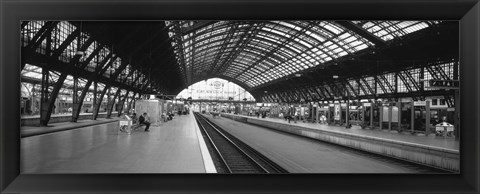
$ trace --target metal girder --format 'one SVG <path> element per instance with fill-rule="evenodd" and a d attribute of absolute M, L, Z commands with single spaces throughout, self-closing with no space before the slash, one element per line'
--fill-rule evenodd
<path fill-rule="evenodd" d="M 296 38 L 306 31 L 311 29 L 314 26 L 311 22 L 307 27 L 303 28 L 290 37 L 285 40 L 280 44 L 276 45 L 276 47 L 263 55 L 260 59 L 257 60 L 252 64 L 241 72 L 236 75 L 233 79 L 236 79 L 241 75 L 254 67 L 265 60 L 271 56 L 275 53 L 282 48 L 284 48 L 287 44 L 291 42 Z M 261 72 L 262 73 L 265 71 Z"/>
<path fill-rule="evenodd" d="M 21 29 L 24 29 L 25 27 L 29 22 L 30 21 L 22 21 L 21 25 Z"/>
<path fill-rule="evenodd" d="M 285 100 L 282 96 L 282 94 L 283 93 L 279 92 L 274 93 L 276 94 L 276 100 L 277 98 L 279 102 L 285 102 Z"/>
<path fill-rule="evenodd" d="M 79 98 L 79 101 L 77 106 L 79 107 L 77 111 L 73 111 L 72 120 L 72 122 L 76 122 L 78 119 L 80 111 L 80 107 L 83 105 L 84 99 L 92 82 L 97 80 L 97 77 L 101 76 L 103 73 L 104 72 L 99 70 L 104 69 L 106 69 L 101 67 L 109 65 L 105 65 L 108 60 L 108 57 L 105 57 L 103 61 L 102 61 L 100 65 L 99 64 L 95 70 L 95 73 L 97 74 L 92 74 L 88 79 L 87 83 L 85 85 Z M 101 105 L 101 100 L 100 103 Z"/>
<path fill-rule="evenodd" d="M 356 81 L 360 89 L 363 91 L 364 95 L 365 95 L 369 94 L 367 90 L 363 85 L 360 80 L 362 79 L 357 79 L 354 81 Z"/>
<path fill-rule="evenodd" d="M 241 35 L 240 40 L 240 42 L 239 40 L 233 48 L 237 48 L 234 52 L 230 54 L 220 66 L 213 74 L 217 74 L 222 73 L 226 71 L 227 67 L 231 65 L 231 64 L 238 56 L 244 49 L 252 39 L 252 38 L 256 36 L 260 30 L 265 24 L 263 23 L 256 26 L 252 26 L 252 25 L 245 31 L 252 31 L 252 33 L 245 33 Z"/>
<path fill-rule="evenodd" d="M 405 71 L 404 72 L 406 76 L 410 81 L 413 85 L 413 87 L 415 87 L 417 91 L 420 90 L 420 86 L 418 82 L 414 79 L 410 72 L 410 71 L 407 70 Z"/>
<path fill-rule="evenodd" d="M 357 25 L 350 21 L 334 21 L 347 29 L 348 29 L 363 37 L 376 45 L 380 46 L 381 47 L 386 46 L 386 42 L 378 37 L 372 34 L 360 26 Z"/>
<path fill-rule="evenodd" d="M 369 82 L 367 82 L 365 78 L 360 78 L 360 79 L 368 90 L 370 92 L 367 94 L 374 95 L 375 93 L 375 92 L 371 86 L 370 86 Z"/>
<path fill-rule="evenodd" d="M 127 91 L 123 99 L 122 100 L 120 96 L 119 98 L 119 102 L 118 106 L 119 108 L 117 116 L 120 117 L 122 113 L 125 101 L 127 99 L 128 95 L 130 92 L 131 91 Z"/>
<path fill-rule="evenodd" d="M 106 118 L 111 118 L 111 114 L 115 103 L 116 98 L 118 97 L 121 92 L 121 90 L 122 89 L 118 88 L 114 96 L 113 95 L 113 99 L 109 102 L 107 104 L 107 114 Z"/>
<path fill-rule="evenodd" d="M 354 87 L 351 85 L 349 81 L 347 81 L 343 84 L 346 84 L 343 86 L 347 87 L 348 86 L 351 90 L 353 92 L 351 92 L 355 98 L 356 97 L 359 96 L 358 90 L 357 92 Z M 349 92 L 348 89 L 347 92 Z"/>
<path fill-rule="evenodd" d="M 29 64 L 34 64 L 35 66 L 52 68 L 50 69 L 57 71 L 64 72 L 73 76 L 76 76 L 86 78 L 95 73 L 96 72 L 92 72 L 76 67 L 69 67 L 66 63 L 56 60 L 52 59 L 47 56 L 36 53 L 31 53 L 29 58 L 28 59 Z M 118 87 L 126 89 L 129 89 L 133 91 L 137 91 L 139 89 L 135 88 L 132 88 L 124 83 L 117 82 L 113 82 L 112 85 Z M 103 77 L 103 76 L 98 79 L 99 82 L 105 83 L 109 82 L 109 78 Z"/>
<path fill-rule="evenodd" d="M 323 94 L 324 98 L 332 98 L 332 95 L 331 94 L 325 86 L 321 86 L 317 88 L 319 89 L 318 90 Z"/>
<path fill-rule="evenodd" d="M 424 68 L 427 69 L 428 73 L 429 72 L 433 79 L 440 80 L 439 76 L 438 76 L 432 68 L 432 66 L 428 66 Z"/>
<path fill-rule="evenodd" d="M 56 26 L 59 22 L 57 21 L 49 21 L 45 23 L 41 28 L 34 36 L 31 41 L 26 47 L 27 48 L 31 50 L 36 50 L 36 49 L 41 43 L 50 33 Z"/>
<path fill-rule="evenodd" d="M 374 76 L 375 83 L 378 84 L 379 84 L 380 88 L 382 89 L 383 93 L 388 93 L 387 89 L 385 87 L 381 81 L 380 82 L 380 78 L 377 77 L 379 76 Z"/>
<path fill-rule="evenodd" d="M 115 71 L 109 79 L 109 83 L 105 84 L 104 90 L 102 92 L 100 97 L 99 102 L 103 102 L 103 98 L 107 90 L 108 89 L 110 88 L 112 84 L 110 83 L 113 81 L 115 81 L 116 77 L 125 69 L 128 64 L 127 62 L 122 61 L 122 65 Z M 90 79 L 88 80 L 93 80 L 93 79 L 98 80 L 96 79 L 102 76 L 100 75 L 103 75 L 105 69 L 106 72 L 106 68 L 102 68 L 102 71 L 98 74 L 93 76 L 96 78 Z M 132 87 L 124 87 L 125 90 L 125 88 L 130 91 L 134 88 Z M 107 118 L 110 118 L 111 114 L 111 110 L 110 111 L 110 115 L 107 110 Z M 98 103 L 97 106 L 97 111 L 100 107 L 101 103 Z M 121 90 L 122 88 L 122 87 L 118 87 L 117 92 Z M 94 115 L 94 121 L 98 116 L 98 112 L 97 115 Z M 105 65 L 108 66 L 110 65 Z M 108 108 L 108 104 L 107 107 Z M 112 108 L 109 108 L 110 109 Z"/>
<path fill-rule="evenodd" d="M 55 51 L 53 52 L 52 57 L 53 58 L 58 58 L 62 53 L 73 41 L 76 38 L 80 35 L 80 31 L 77 27 L 71 34 L 70 33 L 67 37 Z"/>
<path fill-rule="evenodd" d="M 132 103 L 135 99 L 135 97 L 137 93 L 134 92 L 131 98 L 130 97 L 130 102 L 129 100 L 126 110 L 124 111 L 128 114 L 130 111 Z"/>
<path fill-rule="evenodd" d="M 48 94 L 49 92 L 48 88 L 49 76 L 49 71 L 47 68 L 43 68 L 45 69 L 42 69 L 42 73 L 41 92 L 40 96 L 41 94 L 40 115 L 41 125 L 47 126 L 47 123 L 41 122 L 46 119 L 46 118 L 49 114 L 48 108 L 50 102 Z"/>
<path fill-rule="evenodd" d="M 307 101 L 309 98 L 309 96 L 305 90 L 305 88 L 302 88 L 297 91 L 301 94 L 301 97 L 305 100 L 303 101 Z"/>
<path fill-rule="evenodd" d="M 398 75 L 399 78 L 401 79 L 408 91 L 408 92 L 412 92 L 413 91 L 412 87 L 403 74 L 403 72 L 399 72 Z"/>
<path fill-rule="evenodd" d="M 384 74 L 380 74 L 382 75 L 378 75 L 376 76 L 381 78 L 379 79 L 381 79 L 385 82 L 382 83 L 385 84 L 388 88 L 388 89 L 391 91 L 387 93 L 394 93 L 395 91 L 395 89 L 386 78 Z"/>
<path fill-rule="evenodd" d="M 61 74 L 58 78 L 55 86 L 52 91 L 51 95 L 49 99 L 56 99 L 63 84 L 65 80 L 68 75 L 68 73 L 61 71 L 59 72 L 63 72 Z M 41 116 L 41 125 L 45 125 L 44 126 L 48 125 L 48 123 L 50 119 L 54 104 L 53 102 L 49 102 L 48 104 L 47 102 L 47 110 L 46 114 L 48 115 Z M 79 57 L 75 56 L 70 62 L 67 66 L 72 66 L 72 64 L 78 63 Z M 89 46 L 89 41 L 87 40 L 83 46 L 82 44 L 82 48 L 85 48 Z M 23 50 L 26 51 L 23 55 L 27 55 L 31 53 L 35 51 L 31 51 Z M 49 65 L 46 66 L 41 68 L 49 68 Z"/>
<path fill-rule="evenodd" d="M 187 28 L 182 28 L 180 29 L 180 33 L 183 35 L 188 34 L 194 31 L 198 31 L 197 30 L 213 24 L 217 22 L 218 21 L 197 21 L 193 26 L 185 27 Z"/>
<path fill-rule="evenodd" d="M 450 80 L 450 78 L 442 68 L 438 67 L 438 65 L 434 65 L 433 67 L 436 73 L 437 71 L 440 75 L 442 79 L 446 80 Z"/>
<path fill-rule="evenodd" d="M 219 60 L 224 53 L 225 47 L 226 49 L 227 43 L 231 40 L 233 35 L 236 31 L 238 29 L 238 25 L 231 23 L 230 25 L 229 23 L 230 29 L 225 38 L 223 38 L 221 46 L 218 52 L 215 57 L 213 64 L 212 64 L 210 69 L 209 71 L 211 74 L 214 70 L 219 69 L 219 65 L 223 65 L 222 64 L 218 64 Z M 196 49 L 197 48 L 193 48 L 192 53 L 192 59 L 194 59 Z M 238 44 L 240 41 L 236 43 Z M 195 45 L 195 41 L 194 44 L 192 45 Z M 196 64 L 194 63 L 193 63 L 191 64 Z M 193 65 L 192 66 L 193 68 Z"/>
<path fill-rule="evenodd" d="M 103 47 L 99 45 L 83 62 L 79 63 L 81 69 L 83 69 L 88 66 L 88 65 L 93 58 L 100 52 Z M 94 42 L 93 38 L 89 38 L 85 43 L 80 49 L 80 51 L 83 51 L 87 49 L 90 44 Z M 82 57 L 80 55 L 76 55 L 74 58 L 75 61 L 80 61 L 78 60 Z"/>

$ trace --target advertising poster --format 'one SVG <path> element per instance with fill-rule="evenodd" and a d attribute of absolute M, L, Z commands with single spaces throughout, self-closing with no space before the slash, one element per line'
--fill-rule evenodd
<path fill-rule="evenodd" d="M 389 112 L 389 108 L 384 106 L 383 109 L 382 113 L 383 111 L 383 117 L 382 121 L 384 122 L 388 122 L 389 121 L 389 117 L 388 112 Z"/>
<path fill-rule="evenodd" d="M 334 119 L 336 120 L 340 120 L 340 110 L 341 112 L 340 108 L 340 104 L 335 104 L 334 108 L 335 110 Z"/>
<path fill-rule="evenodd" d="M 393 108 L 392 106 L 392 122 L 399 122 L 398 119 L 398 111 L 399 113 L 398 107 L 394 106 Z"/>

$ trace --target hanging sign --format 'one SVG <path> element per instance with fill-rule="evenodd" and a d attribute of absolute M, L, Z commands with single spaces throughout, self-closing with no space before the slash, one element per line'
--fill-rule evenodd
<path fill-rule="evenodd" d="M 414 106 L 426 106 L 426 101 L 414 101 Z"/>

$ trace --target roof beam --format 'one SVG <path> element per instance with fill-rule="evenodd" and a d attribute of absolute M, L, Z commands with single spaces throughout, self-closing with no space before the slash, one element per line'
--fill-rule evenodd
<path fill-rule="evenodd" d="M 205 27 L 213 24 L 219 21 L 199 21 L 197 22 L 192 26 L 184 28 L 181 28 L 180 33 L 181 31 L 182 35 L 184 35 L 192 32 Z"/>
<path fill-rule="evenodd" d="M 386 45 L 386 42 L 378 37 L 372 34 L 363 28 L 355 24 L 350 21 L 335 21 L 335 22 L 349 30 L 350 30 L 361 36 L 375 44 L 376 46 L 380 46 L 381 47 Z"/>

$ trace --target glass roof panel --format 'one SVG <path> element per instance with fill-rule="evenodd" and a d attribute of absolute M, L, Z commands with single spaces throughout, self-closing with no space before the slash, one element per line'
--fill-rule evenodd
<path fill-rule="evenodd" d="M 367 30 L 369 32 L 385 41 L 391 40 L 408 34 L 428 27 L 433 24 L 439 23 L 439 21 L 432 21 L 428 22 L 424 21 L 352 21 L 356 24 Z"/>
<path fill-rule="evenodd" d="M 245 82 L 251 88 L 279 78 L 319 65 L 337 58 L 352 55 L 361 50 L 375 45 L 362 36 L 334 21 L 167 21 L 166 23 L 169 27 L 169 35 L 172 39 L 172 45 L 180 45 L 175 50 L 180 67 L 188 66 L 184 71 L 203 72 L 202 74 L 185 73 L 187 80 L 193 80 L 187 76 L 194 75 L 209 77 L 221 75 Z M 436 22 L 408 21 L 352 21 L 352 23 L 363 28 L 374 35 L 384 40 L 389 40 L 427 27 Z M 213 72 L 213 68 L 221 70 Z M 188 34 L 181 32 L 189 30 Z M 195 79 L 205 79 L 202 77 L 198 77 Z"/>

